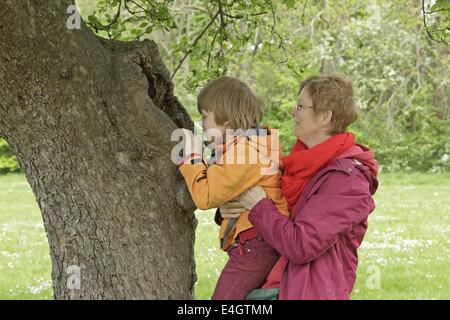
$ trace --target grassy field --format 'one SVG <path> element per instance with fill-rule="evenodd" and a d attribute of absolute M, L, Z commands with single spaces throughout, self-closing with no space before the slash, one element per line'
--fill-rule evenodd
<path fill-rule="evenodd" d="M 358 271 L 358 278 L 352 299 L 450 299 L 450 220 L 450 174 L 385 174 L 380 177 L 381 185 L 376 197 L 377 208 L 369 220 L 369 229 L 362 247 L 359 251 L 360 263 Z M 40 213 L 26 179 L 21 174 L 12 174 L 0 177 L 0 299 L 52 299 L 52 293 L 50 275 L 51 270 L 47 243 Z M 213 221 L 213 211 L 197 211 L 196 215 L 199 220 L 196 245 L 196 251 L 198 282 L 196 288 L 197 299 L 209 299 L 220 271 L 226 260 L 225 254 L 218 249 L 217 228 Z"/>

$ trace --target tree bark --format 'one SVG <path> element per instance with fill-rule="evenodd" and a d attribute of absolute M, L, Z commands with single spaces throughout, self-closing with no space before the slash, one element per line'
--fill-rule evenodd
<path fill-rule="evenodd" d="M 5 138 L 15 153 L 32 188 L 41 211 L 50 249 L 54 295 L 55 299 L 191 299 L 196 278 L 193 250 L 196 222 L 193 212 L 194 208 L 177 168 L 169 159 L 174 142 L 170 138 L 172 131 L 179 127 L 192 128 L 192 121 L 173 93 L 173 85 L 167 70 L 159 55 L 157 45 L 151 41 L 125 43 L 98 38 L 82 23 L 81 30 L 68 30 L 66 24 L 69 15 L 66 10 L 73 1 L 49 0 L 1 0 L 0 6 L 0 135 Z M 79 287 L 77 281 L 79 267 Z"/>

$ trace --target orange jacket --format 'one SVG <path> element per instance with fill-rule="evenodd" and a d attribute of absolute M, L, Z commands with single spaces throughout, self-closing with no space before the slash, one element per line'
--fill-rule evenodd
<path fill-rule="evenodd" d="M 209 166 L 204 163 L 192 164 L 186 163 L 180 166 L 180 171 L 185 180 L 193 200 L 197 207 L 204 210 L 218 207 L 223 204 L 235 198 L 245 191 L 254 186 L 261 186 L 280 212 L 285 215 L 289 215 L 288 207 L 281 190 L 281 181 L 282 173 L 279 167 L 281 156 L 281 149 L 278 143 L 274 145 L 273 139 L 279 140 L 268 130 L 267 136 L 236 137 L 222 146 L 221 156 L 216 159 L 215 163 Z M 240 216 L 223 246 L 224 251 L 234 242 L 239 233 L 253 227 L 248 218 L 249 211 L 246 211 Z M 219 233 L 220 239 L 224 238 L 225 231 L 230 219 L 223 219 Z"/>

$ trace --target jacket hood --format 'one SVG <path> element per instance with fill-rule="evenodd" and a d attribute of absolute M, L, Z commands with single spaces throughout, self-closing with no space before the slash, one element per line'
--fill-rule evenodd
<path fill-rule="evenodd" d="M 354 160 L 357 168 L 363 173 L 370 184 L 371 193 L 374 194 L 378 187 L 377 172 L 378 174 L 378 163 L 374 156 L 374 152 L 367 147 L 360 144 L 356 144 L 337 157 L 340 158 L 350 158 Z"/>

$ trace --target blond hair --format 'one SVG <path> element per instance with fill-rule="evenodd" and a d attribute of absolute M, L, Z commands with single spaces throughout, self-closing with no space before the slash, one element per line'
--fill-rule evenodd
<path fill-rule="evenodd" d="M 327 133 L 333 135 L 345 132 L 350 124 L 356 121 L 357 117 L 357 108 L 354 100 L 353 91 L 353 87 L 351 81 L 339 75 L 331 75 L 327 76 L 312 76 L 305 79 L 300 85 L 298 95 L 305 88 L 313 103 L 313 110 L 316 114 L 321 112 L 332 111 L 331 125 L 331 130 Z"/>
<path fill-rule="evenodd" d="M 227 127 L 231 129 L 241 129 L 246 130 L 258 126 L 263 116 L 260 100 L 244 82 L 233 77 L 223 76 L 207 83 L 200 92 L 197 98 L 197 104 L 199 112 L 203 110 L 214 113 L 215 122 L 219 125 L 223 125 L 227 120 L 229 123 Z"/>

